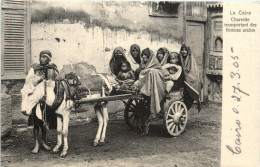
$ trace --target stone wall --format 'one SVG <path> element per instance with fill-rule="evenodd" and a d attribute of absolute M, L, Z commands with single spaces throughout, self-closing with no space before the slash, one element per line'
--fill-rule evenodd
<path fill-rule="evenodd" d="M 1 94 L 1 137 L 7 136 L 11 132 L 12 128 L 12 114 L 11 99 L 10 95 L 5 94 Z"/>
<path fill-rule="evenodd" d="M 222 78 L 222 76 L 208 76 L 209 80 L 208 89 L 208 99 L 210 102 L 214 102 L 221 103 L 222 101 L 222 81 L 223 83 Z"/>

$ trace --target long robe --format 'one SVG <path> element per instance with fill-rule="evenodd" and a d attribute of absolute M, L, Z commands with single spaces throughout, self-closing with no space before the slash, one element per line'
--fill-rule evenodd
<path fill-rule="evenodd" d="M 48 80 L 54 80 L 58 78 L 58 73 L 57 66 L 54 64 L 48 64 L 44 66 L 43 66 L 39 64 L 33 64 L 32 67 L 28 73 L 26 79 L 30 78 L 31 76 L 35 74 L 39 76 L 45 76 L 45 79 Z M 28 120 L 28 126 L 35 125 L 39 126 L 43 126 L 43 121 L 37 116 L 37 112 L 39 115 L 39 112 L 43 111 L 44 105 L 42 102 L 38 104 L 32 109 L 32 113 L 29 117 Z M 57 125 L 57 116 L 50 106 L 46 106 L 46 121 L 50 129 L 56 129 Z M 38 108 L 40 110 L 37 110 L 37 106 Z"/>
<path fill-rule="evenodd" d="M 200 101 L 200 97 L 202 86 L 202 82 L 201 82 L 199 70 L 195 59 L 193 56 L 194 55 L 188 54 L 185 60 L 182 55 L 180 56 L 181 62 L 183 68 L 184 76 L 184 87 L 186 92 L 185 103 L 187 105 L 188 109 L 190 108 L 194 100 L 196 100 L 198 103 L 199 105 Z"/>
<path fill-rule="evenodd" d="M 150 56 L 148 61 L 145 65 L 145 69 L 141 71 L 140 75 L 139 76 L 139 83 L 140 93 L 150 97 L 150 110 L 153 117 L 156 117 L 157 115 L 161 110 L 160 103 L 163 99 L 165 95 L 165 83 L 163 77 L 164 77 L 163 72 L 161 68 L 161 66 L 156 57 L 150 49 Z"/>

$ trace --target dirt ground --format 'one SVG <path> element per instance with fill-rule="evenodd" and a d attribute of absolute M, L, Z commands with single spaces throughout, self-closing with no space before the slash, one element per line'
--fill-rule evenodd
<path fill-rule="evenodd" d="M 58 154 L 52 154 L 48 151 L 40 150 L 38 154 L 30 154 L 33 147 L 33 132 L 32 128 L 17 128 L 12 134 L 10 138 L 4 139 L 1 143 L 1 166 L 24 166 L 29 167 L 46 166 L 50 167 L 63 166 L 136 166 L 167 166 L 180 167 L 185 166 L 189 167 L 194 166 L 198 167 L 207 166 L 220 166 L 221 128 L 221 104 L 210 104 L 202 106 L 202 111 L 198 114 L 196 109 L 192 108 L 189 112 L 189 116 L 188 123 L 184 132 L 179 137 L 168 137 L 161 120 L 151 124 L 149 135 L 145 137 L 141 137 L 137 130 L 132 130 L 124 123 L 123 116 L 123 112 L 119 112 L 110 116 L 106 140 L 108 141 L 105 146 L 92 147 L 92 143 L 97 129 L 97 122 L 83 123 L 76 125 L 71 124 L 69 128 L 69 149 L 67 158 L 60 158 Z M 48 142 L 51 147 L 54 147 L 56 142 L 56 134 L 55 130 L 48 131 Z"/>

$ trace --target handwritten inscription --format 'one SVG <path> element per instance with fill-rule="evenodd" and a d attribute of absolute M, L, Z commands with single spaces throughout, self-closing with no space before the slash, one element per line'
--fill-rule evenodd
<path fill-rule="evenodd" d="M 240 68 L 239 61 L 239 56 L 235 55 L 237 56 L 232 55 L 231 57 L 233 70 L 230 73 L 230 77 L 233 81 L 234 79 L 234 84 L 232 86 L 232 93 L 233 93 L 231 97 L 235 102 L 233 107 L 232 108 L 232 112 L 236 115 L 235 119 L 234 128 L 235 126 L 234 130 L 230 129 L 235 133 L 234 143 L 231 145 L 226 145 L 226 148 L 234 155 L 240 154 L 242 152 L 241 145 L 242 145 L 241 140 L 242 137 L 241 132 L 242 128 L 242 124 L 239 118 L 239 113 L 240 113 L 239 109 L 239 105 L 244 97 L 251 96 L 243 89 L 241 89 L 240 83 L 240 79 L 242 78 L 241 74 L 239 72 L 239 66 Z M 234 53 L 234 48 L 231 48 L 231 52 Z"/>

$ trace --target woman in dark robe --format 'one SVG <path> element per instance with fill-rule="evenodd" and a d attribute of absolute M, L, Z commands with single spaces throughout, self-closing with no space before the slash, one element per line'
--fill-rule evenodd
<path fill-rule="evenodd" d="M 188 110 L 189 109 L 190 109 L 194 101 L 197 101 L 198 108 L 199 112 L 201 108 L 200 97 L 202 86 L 202 82 L 201 82 L 199 70 L 195 59 L 191 53 L 191 49 L 184 44 L 181 47 L 180 52 L 180 56 L 181 64 L 183 69 L 184 77 L 184 102 L 186 105 Z"/>
<path fill-rule="evenodd" d="M 156 56 L 158 61 L 161 65 L 162 66 L 166 64 L 167 63 L 168 55 L 169 57 L 169 52 L 167 48 L 163 47 L 163 48 L 158 49 L 157 54 Z"/>
<path fill-rule="evenodd" d="M 114 74 L 115 76 L 119 76 L 118 75 L 121 70 L 121 66 L 122 62 L 126 62 L 127 61 L 124 50 L 122 47 L 116 47 L 113 52 L 112 57 L 110 60 L 109 65 L 110 69 L 113 75 Z"/>
<path fill-rule="evenodd" d="M 161 66 L 153 52 L 148 48 L 147 48 L 142 51 L 141 55 L 142 59 L 142 63 L 140 64 L 141 68 L 140 69 L 144 67 L 144 68 L 140 73 L 139 77 L 138 86 L 140 90 L 140 93 L 149 99 L 150 110 L 148 114 L 144 117 L 144 121 L 142 123 L 143 136 L 144 135 L 148 134 L 149 129 L 149 125 L 152 119 L 157 117 L 160 114 L 161 108 L 160 104 L 163 99 L 165 95 L 165 88 L 164 75 Z"/>

